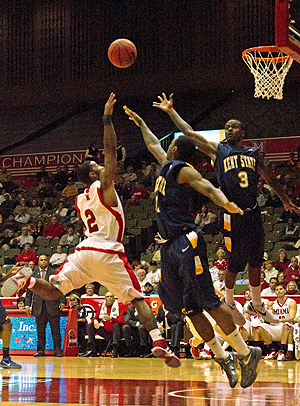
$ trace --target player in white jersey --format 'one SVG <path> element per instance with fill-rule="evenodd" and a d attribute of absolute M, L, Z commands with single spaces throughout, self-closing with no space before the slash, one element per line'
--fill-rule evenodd
<path fill-rule="evenodd" d="M 159 331 L 151 308 L 144 300 L 137 278 L 128 262 L 122 243 L 124 228 L 124 215 L 120 200 L 115 190 L 114 183 L 117 166 L 117 145 L 116 136 L 111 118 L 116 100 L 112 92 L 105 106 L 103 118 L 104 126 L 104 167 L 92 161 L 86 161 L 78 168 L 78 179 L 89 186 L 76 200 L 76 206 L 87 229 L 86 234 L 88 238 L 83 240 L 51 279 L 50 283 L 44 280 L 31 277 L 31 270 L 27 268 L 21 268 L 14 277 L 9 279 L 2 289 L 2 294 L 6 296 L 12 296 L 21 289 L 28 288 L 37 294 L 47 299 L 54 299 L 90 282 L 97 281 L 106 287 L 125 304 L 131 302 L 138 311 L 140 321 L 148 331 L 153 341 L 152 353 L 155 357 L 164 358 L 167 365 L 171 367 L 180 367 L 180 361 L 170 349 Z"/>
<path fill-rule="evenodd" d="M 263 323 L 257 328 L 261 338 L 269 347 L 269 352 L 265 359 L 289 360 L 293 360 L 294 339 L 293 341 L 293 325 L 297 310 L 297 304 L 295 300 L 285 296 L 286 291 L 284 287 L 281 283 L 276 283 L 275 291 L 277 298 L 273 303 L 273 312 L 279 319 L 279 323 L 275 325 L 270 325 Z M 272 346 L 272 343 L 277 341 L 281 343 L 278 355 Z"/>

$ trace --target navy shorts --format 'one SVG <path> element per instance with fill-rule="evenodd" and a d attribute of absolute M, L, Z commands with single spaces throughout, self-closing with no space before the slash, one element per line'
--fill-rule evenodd
<path fill-rule="evenodd" d="M 172 312 L 181 312 L 187 315 L 196 314 L 206 310 L 214 309 L 220 306 L 220 301 L 218 297 L 215 293 L 207 260 L 206 245 L 199 229 L 188 233 L 179 237 L 171 243 L 166 243 L 161 246 L 161 280 L 158 287 L 158 293 L 166 309 Z"/>
<path fill-rule="evenodd" d="M 236 214 L 231 215 L 221 211 L 220 218 L 225 240 L 225 245 L 228 256 L 228 271 L 235 273 L 242 272 L 244 271 L 247 264 L 252 267 L 260 268 L 263 262 L 264 246 L 264 231 L 261 213 L 259 207 L 249 212 L 246 211 L 243 216 Z"/>
<path fill-rule="evenodd" d="M 6 311 L 1 302 L 0 300 L 0 331 L 2 331 L 2 327 L 5 323 L 10 321 L 10 319 Z"/>

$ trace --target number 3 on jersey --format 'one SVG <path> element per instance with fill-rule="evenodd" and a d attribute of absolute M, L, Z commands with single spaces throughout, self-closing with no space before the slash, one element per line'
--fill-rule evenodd
<path fill-rule="evenodd" d="M 248 176 L 247 172 L 243 171 L 241 171 L 238 173 L 238 177 L 240 178 L 240 184 L 239 182 L 240 187 L 245 188 L 249 187 Z"/>
<path fill-rule="evenodd" d="M 87 220 L 87 224 L 89 233 L 91 233 L 99 231 L 98 225 L 97 225 L 95 216 L 92 210 L 88 209 L 86 210 L 85 211 L 85 215 Z"/>

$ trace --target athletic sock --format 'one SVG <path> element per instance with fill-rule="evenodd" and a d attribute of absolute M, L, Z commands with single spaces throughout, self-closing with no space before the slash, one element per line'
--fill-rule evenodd
<path fill-rule="evenodd" d="M 252 299 L 252 304 L 253 302 L 254 307 L 260 307 L 262 306 L 261 295 L 261 287 L 259 286 L 250 286 Z"/>
<path fill-rule="evenodd" d="M 281 344 L 280 347 L 280 351 L 284 352 L 285 353 L 286 353 L 288 345 L 287 347 L 287 344 Z"/>
<path fill-rule="evenodd" d="M 226 304 L 230 305 L 230 304 L 234 303 L 234 289 L 230 289 L 226 287 L 225 288 L 225 300 Z"/>
<path fill-rule="evenodd" d="M 294 349 L 294 344 L 288 344 L 288 351 L 293 351 Z"/>
<path fill-rule="evenodd" d="M 3 348 L 3 358 L 5 358 L 9 357 L 9 348 Z"/>
<path fill-rule="evenodd" d="M 149 332 L 149 334 L 151 337 L 153 342 L 156 341 L 164 339 L 161 334 L 158 328 L 156 329 L 154 329 Z"/>
<path fill-rule="evenodd" d="M 235 349 L 236 350 L 238 354 L 242 355 L 244 357 L 248 355 L 250 351 L 242 337 L 237 327 L 232 333 L 225 337 L 225 339 L 231 347 Z"/>
<path fill-rule="evenodd" d="M 213 337 L 213 339 L 207 342 L 206 343 L 212 351 L 216 357 L 217 358 L 226 359 L 228 355 L 222 347 L 216 337 Z"/>

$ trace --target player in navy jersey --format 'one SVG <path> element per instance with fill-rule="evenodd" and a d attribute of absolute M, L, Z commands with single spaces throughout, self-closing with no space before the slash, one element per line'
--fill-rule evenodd
<path fill-rule="evenodd" d="M 237 351 L 241 368 L 241 387 L 247 387 L 253 383 L 257 375 L 256 369 L 261 355 L 261 348 L 247 347 L 234 323 L 227 306 L 221 303 L 214 290 L 208 264 L 206 252 L 206 245 L 202 236 L 201 230 L 197 229 L 191 217 L 191 188 L 207 196 L 217 204 L 231 213 L 235 213 L 241 217 L 243 213 L 237 205 L 229 201 L 222 192 L 205 179 L 188 163 L 195 150 L 195 142 L 188 137 L 183 136 L 173 140 L 166 153 L 162 148 L 159 141 L 138 115 L 124 106 L 125 112 L 141 129 L 147 148 L 156 158 L 162 166 L 155 188 L 155 206 L 157 214 L 159 232 L 165 241 L 161 246 L 161 280 L 158 287 L 158 293 L 166 309 L 176 313 L 181 312 L 189 317 L 197 331 L 212 350 L 215 355 L 215 359 L 226 372 L 231 387 L 236 386 L 238 379 L 236 371 L 237 363 L 235 354 L 225 352 L 216 338 L 211 324 L 203 312 L 204 309 L 214 318 L 222 330 L 226 341 Z"/>
<path fill-rule="evenodd" d="M 247 313 L 252 314 L 260 314 L 266 321 L 275 323 L 279 320 L 266 310 L 261 300 L 260 279 L 260 274 L 264 250 L 264 230 L 260 210 L 257 204 L 257 186 L 260 174 L 280 198 L 286 210 L 293 212 L 299 212 L 299 208 L 295 206 L 281 188 L 278 181 L 268 168 L 264 164 L 257 148 L 243 146 L 241 142 L 245 135 L 245 128 L 239 120 L 229 120 L 225 126 L 226 145 L 214 142 L 208 142 L 205 138 L 193 131 L 192 127 L 180 117 L 173 107 L 173 94 L 168 99 L 164 93 L 159 98 L 160 102 L 154 102 L 153 106 L 167 112 L 172 120 L 183 133 L 195 141 L 198 148 L 212 159 L 214 163 L 220 187 L 228 199 L 236 203 L 244 212 L 244 216 L 229 213 L 222 209 L 220 218 L 224 231 L 224 238 L 229 258 L 228 267 L 225 278 L 225 299 L 230 308 L 236 324 L 244 324 L 245 320 L 235 307 L 233 293 L 237 273 L 243 271 L 248 263 L 249 266 L 249 276 L 252 298 L 247 307 Z"/>

